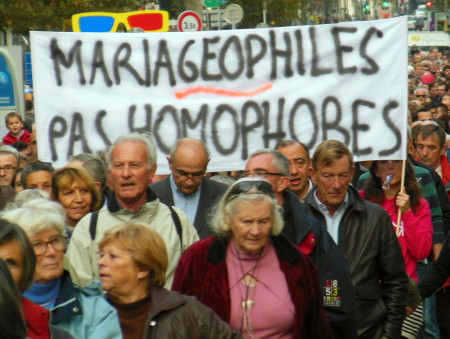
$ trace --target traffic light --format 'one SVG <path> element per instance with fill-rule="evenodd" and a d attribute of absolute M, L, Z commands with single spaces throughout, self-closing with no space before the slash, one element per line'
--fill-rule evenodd
<path fill-rule="evenodd" d="M 390 3 L 388 1 L 384 1 L 382 7 L 382 9 L 386 10 L 389 9 Z"/>
<path fill-rule="evenodd" d="M 426 6 L 427 8 L 431 8 L 433 6 L 433 2 L 432 1 L 428 1 L 427 3 L 426 1 Z"/>
<path fill-rule="evenodd" d="M 366 4 L 364 7 L 364 15 L 370 15 L 370 12 L 371 8 L 369 4 Z"/>

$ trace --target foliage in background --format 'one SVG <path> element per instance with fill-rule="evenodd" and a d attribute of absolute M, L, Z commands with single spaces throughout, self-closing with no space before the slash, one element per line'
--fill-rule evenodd
<path fill-rule="evenodd" d="M 28 34 L 28 32 L 33 30 L 52 31 L 62 31 L 64 20 L 70 19 L 72 15 L 80 12 L 99 11 L 120 12 L 134 10 L 138 8 L 136 0 L 0 0 L 0 30 L 21 34 Z"/>

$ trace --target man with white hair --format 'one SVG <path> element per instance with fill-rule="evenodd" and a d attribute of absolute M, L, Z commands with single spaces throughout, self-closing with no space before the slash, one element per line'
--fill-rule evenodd
<path fill-rule="evenodd" d="M 181 210 L 164 205 L 148 187 L 156 171 L 156 148 L 150 136 L 136 133 L 132 133 L 118 138 L 109 150 L 107 157 L 107 166 L 113 193 L 107 204 L 97 213 L 91 213 L 84 217 L 77 225 L 71 239 L 67 253 L 70 264 L 69 269 L 75 283 L 84 286 L 94 279 L 98 279 L 98 249 L 97 245 L 106 230 L 128 221 L 138 221 L 146 223 L 149 227 L 158 232 L 165 242 L 168 250 L 169 264 L 166 279 L 166 287 L 171 288 L 174 272 L 182 252 L 190 245 L 199 239 L 194 227 Z"/>

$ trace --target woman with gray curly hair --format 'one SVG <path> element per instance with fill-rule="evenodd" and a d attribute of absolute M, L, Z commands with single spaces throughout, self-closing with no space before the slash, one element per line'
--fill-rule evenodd
<path fill-rule="evenodd" d="M 219 204 L 214 219 L 215 236 L 208 237 L 194 244 L 185 251 L 178 264 L 172 288 L 180 293 L 196 296 L 202 303 L 211 308 L 234 329 L 239 329 L 245 338 L 331 338 L 331 331 L 322 306 L 322 297 L 315 267 L 306 255 L 302 254 L 296 247 L 280 234 L 283 227 L 283 221 L 280 210 L 274 198 L 274 193 L 271 184 L 262 178 L 246 178 L 238 181 L 229 187 Z"/>
<path fill-rule="evenodd" d="M 68 332 L 76 338 L 122 338 L 121 332 L 116 311 L 109 304 L 104 298 L 101 291 L 99 282 L 94 283 L 90 286 L 85 288 L 75 287 L 68 271 L 64 270 L 63 260 L 66 247 L 65 225 L 66 217 L 64 209 L 60 204 L 43 198 L 37 198 L 23 203 L 20 207 L 5 212 L 1 217 L 7 221 L 16 223 L 24 230 L 33 248 L 36 259 L 33 284 L 25 291 L 24 296 L 40 306 L 48 309 L 51 313 L 51 323 Z"/>

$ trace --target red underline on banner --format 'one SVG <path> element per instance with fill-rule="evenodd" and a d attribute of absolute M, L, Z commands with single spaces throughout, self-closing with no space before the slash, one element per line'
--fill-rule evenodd
<path fill-rule="evenodd" d="M 232 97 L 248 97 L 256 95 L 264 92 L 269 90 L 273 87 L 273 83 L 266 82 L 263 86 L 257 89 L 250 91 L 237 91 L 231 90 L 219 89 L 212 87 L 196 87 L 183 91 L 179 91 L 175 92 L 175 97 L 178 99 L 183 99 L 187 97 L 195 94 L 202 93 L 218 95 Z"/>

